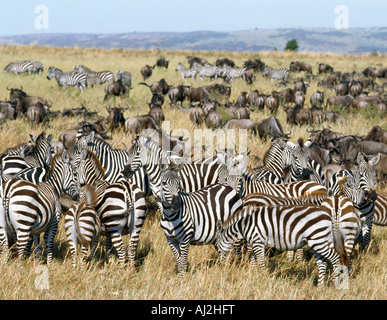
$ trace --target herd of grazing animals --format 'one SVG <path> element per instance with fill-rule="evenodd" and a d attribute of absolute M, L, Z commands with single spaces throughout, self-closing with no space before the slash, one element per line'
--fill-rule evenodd
<path fill-rule="evenodd" d="M 31 96 L 21 88 L 8 88 L 11 99 L 0 103 L 0 118 L 6 122 L 22 116 L 35 125 L 47 123 L 54 117 L 84 116 L 84 121 L 61 134 L 57 142 L 45 132 L 25 143 L 6 150 L 1 156 L 0 243 L 4 257 L 8 257 L 11 245 L 15 243 L 18 259 L 30 253 L 33 241 L 36 254 L 41 254 L 40 236 L 43 232 L 47 250 L 47 263 L 52 263 L 54 240 L 60 219 L 63 215 L 66 237 L 69 244 L 73 266 L 78 265 L 77 244 L 81 245 L 81 265 L 85 263 L 89 250 L 91 259 L 100 235 L 107 237 L 106 250 L 115 249 L 121 264 L 136 262 L 136 253 L 147 210 L 145 199 L 153 195 L 160 210 L 160 224 L 175 258 L 178 272 L 182 276 L 187 270 L 187 258 L 191 244 L 215 244 L 223 263 L 230 251 L 245 243 L 251 250 L 253 264 L 265 269 L 265 249 L 275 248 L 281 251 L 299 251 L 306 245 L 313 254 L 318 268 L 318 286 L 322 285 L 329 262 L 333 268 L 333 280 L 337 285 L 339 270 L 349 270 L 356 242 L 364 250 L 370 245 L 372 224 L 387 225 L 387 195 L 375 190 L 376 183 L 385 181 L 387 173 L 387 131 L 375 125 L 366 136 L 347 135 L 327 129 L 317 130 L 312 126 L 327 121 L 340 121 L 341 115 L 327 107 L 334 105 L 344 110 L 373 108 L 384 118 L 386 113 L 386 88 L 387 69 L 368 68 L 361 73 L 341 73 L 325 63 L 319 63 L 317 76 L 310 65 L 300 61 L 291 62 L 290 67 L 274 69 L 259 59 L 245 61 L 243 67 L 239 67 L 230 59 L 217 59 L 215 65 L 200 57 L 189 56 L 187 69 L 181 61 L 176 67 L 184 83 L 178 85 L 168 84 L 165 79 L 146 84 L 155 67 L 168 69 L 169 62 L 162 56 L 153 66 L 147 65 L 140 69 L 142 83 L 150 89 L 149 113 L 125 119 L 124 112 L 130 108 L 106 106 L 109 117 L 103 118 L 84 107 L 58 112 L 51 111 L 52 102 L 39 97 Z M 196 160 L 177 150 L 184 150 L 184 139 L 165 133 L 161 128 L 165 95 L 170 99 L 170 108 L 180 112 L 188 112 L 194 125 L 214 129 L 245 129 L 262 139 L 270 138 L 272 142 L 262 159 L 262 165 L 255 168 L 248 167 L 249 156 L 245 153 L 237 154 L 235 149 L 217 150 L 216 155 Z M 117 81 L 111 71 L 94 71 L 82 65 L 76 65 L 70 73 L 51 66 L 48 70 L 47 79 L 55 78 L 60 87 L 74 86 L 81 90 L 106 83 L 104 101 L 110 100 L 112 96 L 128 97 L 133 84 L 130 71 L 116 71 Z M 259 73 L 270 79 L 272 86 L 287 88 L 266 94 L 255 90 L 241 92 L 235 101 L 229 101 L 234 81 L 243 81 L 247 88 L 255 82 Z M 286 111 L 288 123 L 292 125 L 308 125 L 309 139 L 292 143 L 276 116 L 280 108 Z M 17 61 L 6 66 L 3 73 L 43 73 L 43 64 L 36 61 Z M 115 149 L 108 141 L 116 128 L 121 128 L 136 136 L 128 150 Z M 321 89 L 310 96 L 311 109 L 305 109 L 305 95 L 311 82 L 322 77 L 318 84 Z M 270 112 L 270 117 L 256 122 L 250 119 L 251 112 L 259 112 L 266 107 Z M 185 82 L 191 77 L 193 82 L 211 79 L 213 84 L 197 87 Z M 290 78 L 297 72 L 305 72 L 305 78 L 295 78 L 293 87 L 288 87 Z M 337 95 L 327 98 L 324 92 L 325 87 L 334 88 Z M 67 207 L 61 202 L 65 193 L 74 201 Z M 122 236 L 128 234 L 130 238 L 129 249 L 125 248 Z M 377 95 L 369 96 L 367 90 L 377 90 Z M 152 129 L 153 135 L 144 134 L 144 129 Z M 221 114 L 226 114 L 229 120 L 224 124 Z"/>

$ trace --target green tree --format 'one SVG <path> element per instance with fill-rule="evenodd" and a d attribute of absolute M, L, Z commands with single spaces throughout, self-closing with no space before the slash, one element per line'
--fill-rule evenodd
<path fill-rule="evenodd" d="M 290 50 L 288 51 L 298 51 L 299 46 L 296 39 L 293 39 L 289 40 L 286 44 L 286 46 L 284 50 L 286 51 Z"/>

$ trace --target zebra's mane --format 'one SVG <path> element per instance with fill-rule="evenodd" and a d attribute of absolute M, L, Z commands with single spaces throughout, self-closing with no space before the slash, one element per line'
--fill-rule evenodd
<path fill-rule="evenodd" d="M 56 153 L 51 159 L 50 166 L 50 170 L 47 172 L 45 177 L 47 182 L 49 180 L 52 174 L 54 168 L 54 164 L 58 162 L 57 158 L 58 159 L 62 159 L 62 155 L 63 151 L 59 153 Z"/>
<path fill-rule="evenodd" d="M 278 147 L 279 148 L 282 150 L 282 148 L 280 144 L 281 139 L 276 139 L 272 144 L 266 151 L 264 154 L 262 161 L 263 161 L 264 166 L 266 166 L 266 163 L 268 156 L 276 152 Z"/>
<path fill-rule="evenodd" d="M 103 175 L 101 176 L 105 176 L 105 168 L 103 168 L 99 159 L 96 154 L 92 151 L 88 149 L 87 150 L 87 158 L 91 159 L 94 162 L 96 170 L 100 172 Z"/>

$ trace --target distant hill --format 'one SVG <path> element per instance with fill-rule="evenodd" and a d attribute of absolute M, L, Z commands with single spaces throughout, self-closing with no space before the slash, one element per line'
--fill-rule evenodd
<path fill-rule="evenodd" d="M 353 28 L 344 30 L 311 28 L 307 29 L 300 28 L 290 29 L 261 29 L 227 32 L 200 31 L 194 32 L 136 32 L 117 34 L 53 34 L 47 33 L 0 37 L 0 44 L 17 45 L 30 45 L 64 47 L 75 47 L 99 48 L 148 49 L 157 48 L 169 50 L 189 50 L 196 51 L 205 50 L 212 51 L 251 52 L 283 50 L 287 41 L 293 38 L 297 39 L 300 52 L 305 51 L 322 53 L 329 52 L 333 53 L 358 54 L 374 52 L 387 53 L 387 27 L 381 28 Z"/>

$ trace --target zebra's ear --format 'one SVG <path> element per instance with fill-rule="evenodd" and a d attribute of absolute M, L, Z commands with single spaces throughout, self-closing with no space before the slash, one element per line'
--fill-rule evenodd
<path fill-rule="evenodd" d="M 217 152 L 216 156 L 217 154 L 218 163 L 222 164 L 226 164 L 226 163 L 228 159 L 228 157 L 226 153 L 221 152 Z"/>
<path fill-rule="evenodd" d="M 30 138 L 30 140 L 32 143 L 36 143 L 37 138 L 35 137 L 37 136 L 33 135 L 29 134 Z"/>
<path fill-rule="evenodd" d="M 47 137 L 48 143 L 51 143 L 53 139 L 53 135 L 51 134 Z"/>
<path fill-rule="evenodd" d="M 362 153 L 360 151 L 357 156 L 357 161 L 358 165 L 363 164 L 365 161 L 365 159 Z"/>
<path fill-rule="evenodd" d="M 67 150 L 65 148 L 62 153 L 62 160 L 64 163 L 69 164 L 70 162 L 70 157 Z"/>
<path fill-rule="evenodd" d="M 81 152 L 80 156 L 82 161 L 86 159 L 87 155 L 87 149 L 83 149 Z"/>
<path fill-rule="evenodd" d="M 93 131 L 91 131 L 89 135 L 87 137 L 86 142 L 89 143 L 93 141 L 95 136 L 95 132 Z"/>

